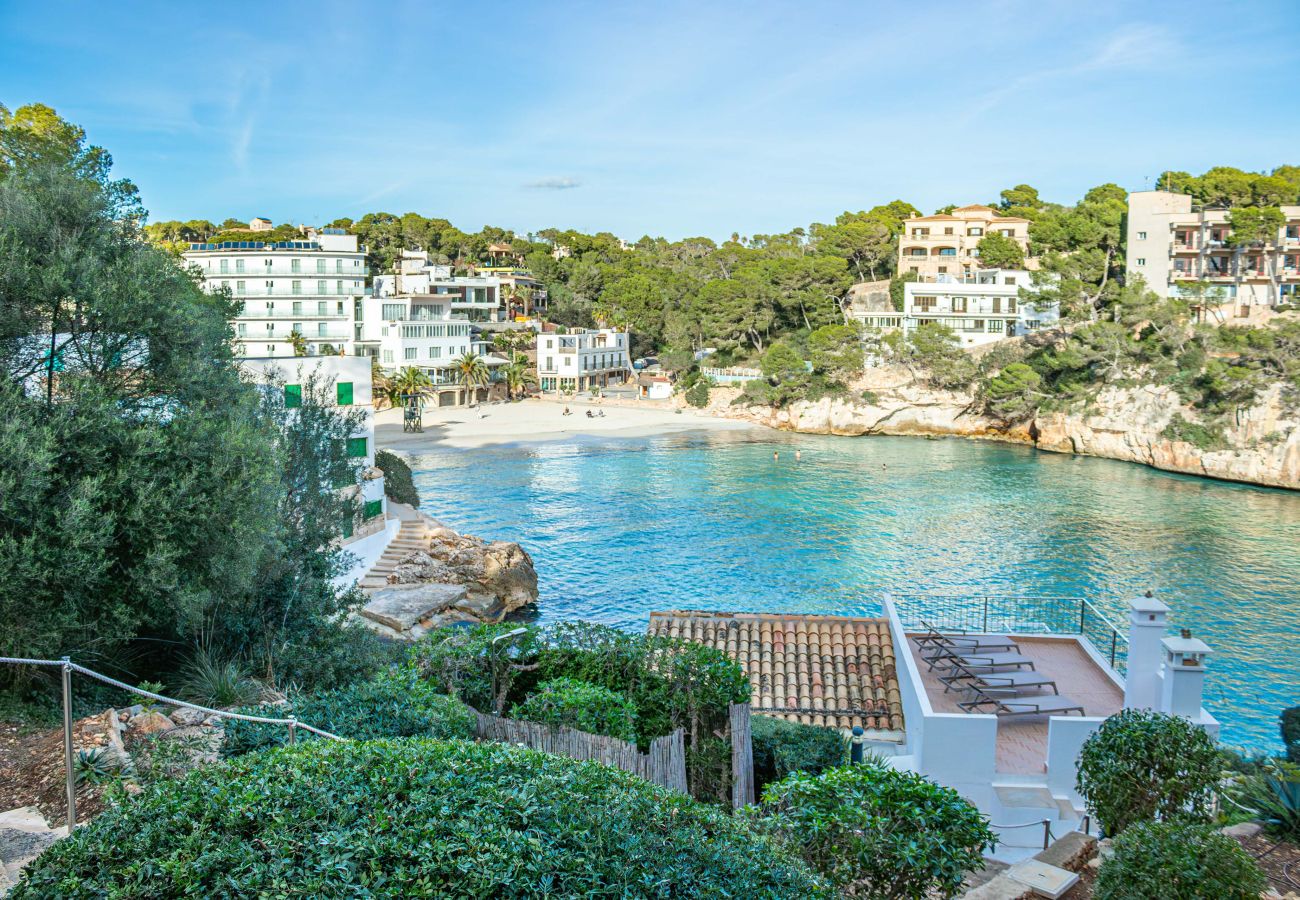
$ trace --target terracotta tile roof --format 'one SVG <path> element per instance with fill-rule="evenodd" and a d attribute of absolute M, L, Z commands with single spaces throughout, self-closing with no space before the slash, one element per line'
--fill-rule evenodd
<path fill-rule="evenodd" d="M 904 725 L 893 647 L 886 619 L 812 615 L 672 611 L 651 613 L 647 633 L 689 640 L 719 649 L 741 665 L 750 679 L 752 711 L 802 723 L 845 729 L 860 726 L 873 738 L 902 740 Z"/>

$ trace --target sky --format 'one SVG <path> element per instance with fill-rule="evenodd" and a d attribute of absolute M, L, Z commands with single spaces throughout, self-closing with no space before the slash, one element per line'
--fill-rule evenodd
<path fill-rule="evenodd" d="M 268 216 L 275 221 L 313 224 L 380 211 L 444 217 L 468 232 L 490 223 L 524 233 L 550 227 L 613 232 L 625 238 L 778 233 L 901 197 L 922 209 L 995 200 L 1003 187 L 1029 182 L 1047 199 L 1069 203 L 1100 182 L 1143 190 L 1165 168 L 1199 172 L 1218 164 L 1259 171 L 1300 161 L 1300 7 L 1297 0 L 1216 2 L 997 0 L 990 2 L 735 2 L 465 3 L 161 3 L 0 0 L 0 104 L 47 103 L 114 155 L 117 175 L 137 183 L 153 220 Z"/>

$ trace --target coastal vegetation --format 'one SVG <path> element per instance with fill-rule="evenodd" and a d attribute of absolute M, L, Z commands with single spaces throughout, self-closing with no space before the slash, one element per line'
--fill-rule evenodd
<path fill-rule="evenodd" d="M 1267 885 L 1263 873 L 1237 841 L 1220 833 L 1210 825 L 1176 820 L 1165 822 L 1147 821 L 1134 824 L 1115 839 L 1112 856 L 1102 864 L 1093 893 L 1094 900 L 1147 900 L 1158 897 L 1174 900 L 1257 900 Z"/>
<path fill-rule="evenodd" d="M 415 509 L 419 509 L 420 501 L 418 491 L 415 486 L 411 469 L 406 460 L 390 451 L 380 450 L 375 453 L 375 465 L 384 473 L 385 493 L 390 500 L 408 505 Z"/>

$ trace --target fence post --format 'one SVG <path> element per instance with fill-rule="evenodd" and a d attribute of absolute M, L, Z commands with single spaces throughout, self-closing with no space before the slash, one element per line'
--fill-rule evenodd
<path fill-rule="evenodd" d="M 75 778 L 73 754 L 71 681 L 72 671 L 70 658 L 65 655 L 62 659 L 62 691 L 65 765 L 67 811 L 67 825 L 69 836 L 74 830 L 76 823 Z"/>
<path fill-rule="evenodd" d="M 288 726 L 288 744 L 291 746 L 295 745 L 296 741 L 296 730 L 297 724 L 296 717 L 290 715 Z"/>
<path fill-rule="evenodd" d="M 987 634 L 989 633 L 988 619 L 989 607 L 989 599 L 986 595 L 983 599 L 983 616 L 982 633 Z"/>
<path fill-rule="evenodd" d="M 1110 666 L 1114 670 L 1116 657 L 1118 632 L 1112 628 L 1112 637 L 1110 653 Z"/>
<path fill-rule="evenodd" d="M 1087 603 L 1086 599 L 1080 598 L 1079 635 L 1085 635 L 1085 622 Z"/>
<path fill-rule="evenodd" d="M 1042 822 L 1044 828 L 1043 843 L 1043 850 L 1049 849 L 1051 836 L 1050 821 L 1051 820 L 1045 819 Z"/>
<path fill-rule="evenodd" d="M 732 750 L 732 798 L 733 808 L 739 809 L 754 802 L 753 756 L 751 730 L 751 708 L 749 703 L 736 704 L 732 702 L 729 706 Z"/>

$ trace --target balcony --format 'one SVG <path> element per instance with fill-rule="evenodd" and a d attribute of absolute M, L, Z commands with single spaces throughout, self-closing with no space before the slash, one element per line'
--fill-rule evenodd
<path fill-rule="evenodd" d="M 295 312 L 285 311 L 254 311 L 240 310 L 235 319 L 249 321 L 270 319 L 281 320 L 287 319 L 300 320 L 316 320 L 320 319 L 337 320 L 345 320 L 350 318 L 349 312 L 331 311 L 323 313 L 317 311 L 305 310 Z"/>

